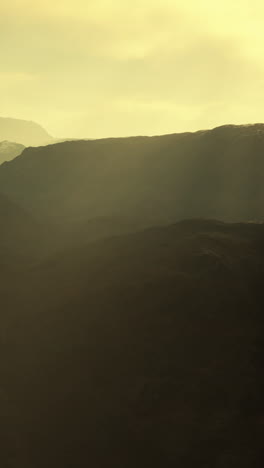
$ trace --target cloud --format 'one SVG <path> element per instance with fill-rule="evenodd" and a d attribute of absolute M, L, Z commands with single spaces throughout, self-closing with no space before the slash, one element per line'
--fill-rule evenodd
<path fill-rule="evenodd" d="M 34 75 L 28 73 L 18 72 L 4 72 L 0 71 L 0 81 L 2 86 L 10 86 L 20 84 L 24 82 L 30 82 L 35 79 Z"/>
<path fill-rule="evenodd" d="M 135 0 L 131 3 L 125 0 L 73 0 L 39 2 L 28 0 L 11 0 L 0 5 L 0 54 L 1 58 L 0 95 L 2 113 L 37 120 L 44 123 L 52 133 L 82 136 L 101 136 L 114 134 L 157 133 L 198 128 L 241 118 L 245 121 L 251 119 L 262 120 L 263 88 L 264 74 L 262 60 L 262 48 L 264 36 L 261 20 L 264 13 L 264 6 L 257 0 L 249 2 L 243 0 L 223 1 L 217 4 L 208 0 L 178 0 Z"/>

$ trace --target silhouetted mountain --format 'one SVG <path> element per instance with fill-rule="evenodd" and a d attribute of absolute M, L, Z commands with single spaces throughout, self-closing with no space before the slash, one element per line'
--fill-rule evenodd
<path fill-rule="evenodd" d="M 23 145 L 7 141 L 3 141 L 1 142 L 0 143 L 0 165 L 4 162 L 9 161 L 20 155 L 25 148 Z"/>
<path fill-rule="evenodd" d="M 12 292 L 1 305 L 9 314 L 1 314 L 2 351 L 0 364 L 1 386 L 1 460 L 3 466 L 27 468 L 109 467 L 146 468 L 198 467 L 261 468 L 263 460 L 263 341 L 263 321 L 264 225 L 244 224 L 229 225 L 215 221 L 195 220 L 101 241 L 67 251 L 29 269 L 17 278 L 12 276 Z"/>
<path fill-rule="evenodd" d="M 38 146 L 47 144 L 52 143 L 53 139 L 40 125 L 35 122 L 17 119 L 0 117 L 0 140 L 6 140 L 14 142 L 19 143 L 26 146 Z"/>
<path fill-rule="evenodd" d="M 87 141 L 67 142 L 40 148 L 27 148 L 19 158 L 0 167 L 0 187 L 10 198 L 23 204 L 23 206 L 37 216 L 48 216 L 60 221 L 110 217 L 138 217 L 151 219 L 150 224 L 192 217 L 205 217 L 227 220 L 263 220 L 264 188 L 262 177 L 264 170 L 264 126 L 260 124 L 248 126 L 225 126 L 208 131 L 151 137 L 140 137 Z"/>
<path fill-rule="evenodd" d="M 185 468 L 262 468 L 263 462 L 264 379 L 262 365 L 264 356 L 263 333 L 264 292 L 262 282 L 264 271 L 264 224 L 243 223 L 226 224 L 222 221 L 195 219 L 164 226 L 167 221 L 191 216 L 241 220 L 262 219 L 264 192 L 262 177 L 264 166 L 264 125 L 226 126 L 209 131 L 164 136 L 65 142 L 40 148 L 28 148 L 17 158 L 0 166 L 0 247 L 0 342 L 1 346 L 0 439 L 1 466 L 9 468 L 79 468 L 83 467 L 170 468 L 177 466 Z M 141 230 L 157 223 L 160 227 Z"/>

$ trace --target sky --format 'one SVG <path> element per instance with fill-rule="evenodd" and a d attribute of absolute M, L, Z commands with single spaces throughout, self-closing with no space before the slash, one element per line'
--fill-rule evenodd
<path fill-rule="evenodd" d="M 209 128 L 228 123 L 245 123 L 264 122 L 264 0 L 147 0 L 4 0 L 0 0 L 0 116 L 20 118 L 37 121 L 55 137 L 97 138 L 109 136 L 147 135 L 171 133 Z"/>

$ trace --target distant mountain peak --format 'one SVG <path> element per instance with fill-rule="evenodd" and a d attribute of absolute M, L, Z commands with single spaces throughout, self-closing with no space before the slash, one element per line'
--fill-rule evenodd
<path fill-rule="evenodd" d="M 47 144 L 52 142 L 53 138 L 49 134 L 43 127 L 36 123 L 32 121 L 23 120 L 19 119 L 11 118 L 0 117 L 0 140 L 6 140 L 25 145 L 26 146 L 38 146 Z"/>

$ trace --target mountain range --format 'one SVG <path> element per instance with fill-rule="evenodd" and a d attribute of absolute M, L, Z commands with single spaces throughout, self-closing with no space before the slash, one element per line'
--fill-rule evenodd
<path fill-rule="evenodd" d="M 0 190 L 15 202 L 19 202 L 23 207 L 37 217 L 44 217 L 63 222 L 68 222 L 107 217 L 128 217 L 144 219 L 148 225 L 196 217 L 219 219 L 226 221 L 263 220 L 264 187 L 262 181 L 262 175 L 264 168 L 264 126 L 260 124 L 249 126 L 225 126 L 207 131 L 151 137 L 142 137 L 65 142 L 43 147 L 25 149 L 19 158 L 4 164 L 0 168 Z"/>
<path fill-rule="evenodd" d="M 7 468 L 79 468 L 83 467 L 170 468 L 263 468 L 264 381 L 262 364 L 264 356 L 263 323 L 264 226 L 263 219 L 264 124 L 246 126 L 226 126 L 194 133 L 81 141 L 69 141 L 37 147 L 25 148 L 19 156 L 0 165 L 0 295 L 1 299 L 0 332 L 1 355 L 0 360 L 0 465 Z"/>

